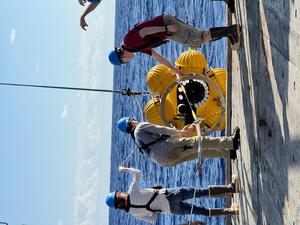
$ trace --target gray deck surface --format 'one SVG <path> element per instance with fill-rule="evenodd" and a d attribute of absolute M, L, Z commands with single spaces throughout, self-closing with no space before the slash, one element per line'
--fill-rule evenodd
<path fill-rule="evenodd" d="M 233 224 L 252 225 L 256 224 L 281 225 L 300 225 L 300 82 L 300 0 L 241 0 L 236 2 L 238 14 L 232 16 L 232 23 L 239 22 L 242 26 L 242 37 L 240 49 L 232 54 L 232 108 L 231 127 L 239 126 L 241 130 L 241 148 L 238 153 L 238 159 L 232 163 L 232 172 L 238 174 L 241 187 L 239 196 L 235 196 L 235 200 L 240 206 L 240 216 L 233 219 Z"/>

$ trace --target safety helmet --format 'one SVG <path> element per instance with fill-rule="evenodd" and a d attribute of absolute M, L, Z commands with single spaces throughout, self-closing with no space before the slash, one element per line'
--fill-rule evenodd
<path fill-rule="evenodd" d="M 115 208 L 115 200 L 117 191 L 116 191 L 109 193 L 106 197 L 106 201 L 105 199 L 107 206 L 109 206 L 111 208 Z"/>
<path fill-rule="evenodd" d="M 124 117 L 120 119 L 117 123 L 117 125 L 118 129 L 125 133 L 125 132 L 130 133 L 131 133 L 131 129 L 129 129 L 130 127 L 130 123 L 132 119 L 129 117 Z"/>
<path fill-rule="evenodd" d="M 118 66 L 119 66 L 123 63 L 122 62 L 120 58 L 122 52 L 121 48 L 116 48 L 109 53 L 109 58 L 108 56 L 110 63 L 111 61 L 111 64 Z"/>

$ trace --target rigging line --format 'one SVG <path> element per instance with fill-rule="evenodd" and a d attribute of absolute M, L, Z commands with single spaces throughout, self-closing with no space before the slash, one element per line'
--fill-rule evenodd
<path fill-rule="evenodd" d="M 142 122 L 144 122 L 144 115 L 141 105 L 135 95 L 133 93 L 133 96 L 137 104 L 140 111 Z"/>
<path fill-rule="evenodd" d="M 122 166 L 126 167 L 125 164 L 125 162 L 127 162 L 136 150 L 135 147 L 133 149 L 128 155 L 120 164 L 120 166 Z M 150 181 L 151 180 L 150 177 L 149 177 L 142 175 L 143 179 L 143 180 L 148 181 L 146 180 Z"/>
<path fill-rule="evenodd" d="M 141 116 L 142 120 L 143 122 L 144 120 L 144 116 L 143 111 L 139 102 L 138 99 L 137 99 L 135 94 L 132 94 L 132 95 L 134 98 L 137 104 L 140 111 Z M 135 150 L 135 146 L 133 149 L 128 155 L 121 163 L 120 165 L 124 166 L 124 163 L 127 162 L 132 155 Z"/>
<path fill-rule="evenodd" d="M 202 142 L 202 135 L 200 127 L 201 127 L 201 122 L 204 120 L 200 119 L 199 121 L 199 119 L 195 121 L 195 123 L 197 134 L 199 141 L 198 139 L 198 144 L 197 155 L 198 153 L 197 162 L 197 171 L 199 175 L 202 171 L 202 165 L 201 158 L 203 149 Z"/>
<path fill-rule="evenodd" d="M 8 86 L 27 87 L 36 88 L 55 89 L 69 90 L 82 91 L 89 91 L 98 92 L 117 93 L 121 93 L 121 94 L 130 96 L 131 95 L 150 95 L 150 92 L 141 90 L 142 91 L 133 91 L 129 88 L 126 89 L 126 88 L 119 90 L 110 90 L 104 89 L 86 88 L 72 87 L 60 86 L 42 85 L 29 84 L 13 83 L 6 83 L 0 82 L 0 85 L 3 86 Z"/>
<path fill-rule="evenodd" d="M 189 218 L 189 223 L 188 224 L 190 225 L 192 220 L 193 212 L 194 204 L 192 204 L 191 209 L 190 215 Z M 196 194 L 196 188 L 194 188 L 193 199 L 194 200 L 195 200 Z"/>
<path fill-rule="evenodd" d="M 180 84 L 182 83 L 178 82 L 179 86 L 182 88 L 183 92 L 184 93 L 188 103 L 189 103 L 189 106 L 191 110 L 192 114 L 193 117 L 195 121 L 199 119 L 198 118 L 191 105 L 190 101 L 186 92 L 186 90 L 184 86 Z"/>
<path fill-rule="evenodd" d="M 120 165 L 123 166 L 125 166 L 124 163 L 127 162 L 132 155 L 135 151 L 135 146 L 133 149 L 128 155 L 121 163 Z"/>
<path fill-rule="evenodd" d="M 201 131 L 200 127 L 202 120 L 197 119 L 195 122 L 197 132 L 198 138 L 199 136 L 198 145 L 198 150 L 197 167 L 197 171 L 199 175 L 202 171 L 201 157 L 202 151 L 202 144 Z M 191 210 L 189 218 L 189 222 L 188 224 L 190 225 L 192 220 L 194 204 L 192 204 Z M 195 202 L 196 192 L 196 188 L 194 188 L 193 199 Z"/>

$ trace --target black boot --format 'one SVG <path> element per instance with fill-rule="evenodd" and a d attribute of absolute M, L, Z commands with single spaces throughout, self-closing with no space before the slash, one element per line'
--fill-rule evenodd
<path fill-rule="evenodd" d="M 236 126 L 232 134 L 233 142 L 233 150 L 238 150 L 238 149 L 240 145 L 240 129 L 237 127 Z"/>
<path fill-rule="evenodd" d="M 237 193 L 239 192 L 238 177 L 237 175 L 234 175 L 233 174 L 231 183 L 227 185 L 218 185 L 210 186 L 208 187 L 209 197 L 220 197 L 228 195 L 232 195 L 233 193 Z"/>
<path fill-rule="evenodd" d="M 230 159 L 234 160 L 238 157 L 237 156 L 236 150 L 230 150 Z"/>
<path fill-rule="evenodd" d="M 228 36 L 228 27 L 214 27 L 209 29 L 212 40 L 215 41 Z"/>
<path fill-rule="evenodd" d="M 232 46 L 233 51 L 234 50 L 237 50 L 239 48 L 240 42 L 240 38 L 241 26 L 237 24 L 233 25 L 232 25 L 228 27 L 228 37 L 231 42 Z"/>
<path fill-rule="evenodd" d="M 218 27 L 210 28 L 210 34 L 213 41 L 220 39 L 224 37 L 228 37 L 231 43 L 233 51 L 234 50 L 235 50 L 239 47 L 240 39 L 240 32 L 241 26 L 236 24 L 237 25 L 233 25 L 226 27 Z"/>
<path fill-rule="evenodd" d="M 208 191 L 209 189 L 209 197 L 225 197 L 227 195 L 232 195 L 233 193 L 233 188 L 229 185 L 217 185 L 215 186 L 209 186 Z"/>
<path fill-rule="evenodd" d="M 231 13 L 235 13 L 235 4 L 234 0 L 211 0 L 214 1 L 222 1 L 226 2 L 229 9 L 230 9 Z"/>

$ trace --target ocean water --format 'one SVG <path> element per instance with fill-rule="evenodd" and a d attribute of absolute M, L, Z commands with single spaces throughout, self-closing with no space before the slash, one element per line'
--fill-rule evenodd
<path fill-rule="evenodd" d="M 214 2 L 206 0 L 117 0 L 116 7 L 116 18 L 115 45 L 119 45 L 125 33 L 136 24 L 144 20 L 158 15 L 164 13 L 168 13 L 174 15 L 178 18 L 196 27 L 205 29 L 215 26 L 222 26 L 226 24 L 226 7 L 224 2 Z M 224 184 L 225 180 L 225 164 L 223 159 L 208 159 L 203 161 L 203 172 L 200 176 L 195 172 L 196 162 L 187 162 L 172 168 L 165 168 L 158 166 L 140 154 L 136 150 L 124 164 L 125 166 L 139 168 L 145 177 L 140 185 L 146 187 L 160 184 L 165 187 L 180 187 L 184 186 L 195 187 L 204 187 L 214 184 Z M 142 120 L 137 101 L 143 108 L 150 98 L 147 96 L 130 97 L 114 94 L 113 101 L 113 119 L 111 159 L 111 190 L 127 191 L 132 179 L 132 174 L 122 174 L 118 172 L 118 166 L 129 154 L 134 149 L 134 145 L 129 135 L 125 135 L 117 130 L 116 123 L 118 119 L 124 116 L 130 116 Z M 114 71 L 114 89 L 129 88 L 136 90 L 147 90 L 145 79 L 147 72 L 157 63 L 147 55 L 141 54 L 136 54 L 134 60 L 130 63 L 121 67 L 116 67 Z M 223 39 L 206 45 L 198 49 L 205 55 L 210 66 L 215 68 L 220 67 L 225 68 L 226 64 L 226 51 L 225 40 Z M 168 225 L 179 224 L 188 220 L 202 220 L 209 224 L 224 224 L 225 216 L 210 218 L 195 215 L 191 217 L 188 215 L 182 216 L 174 215 L 160 214 L 159 218 L 156 224 L 163 225 Z M 122 211 L 111 209 L 109 217 L 110 225 L 122 225 L 126 224 L 137 225 L 147 224 Z M 174 62 L 180 53 L 188 49 L 186 47 L 173 42 L 170 42 L 157 49 L 171 61 Z M 210 198 L 203 198 L 194 203 L 208 207 L 223 207 L 225 203 L 224 199 Z M 214 135 L 221 135 L 219 132 Z"/>

